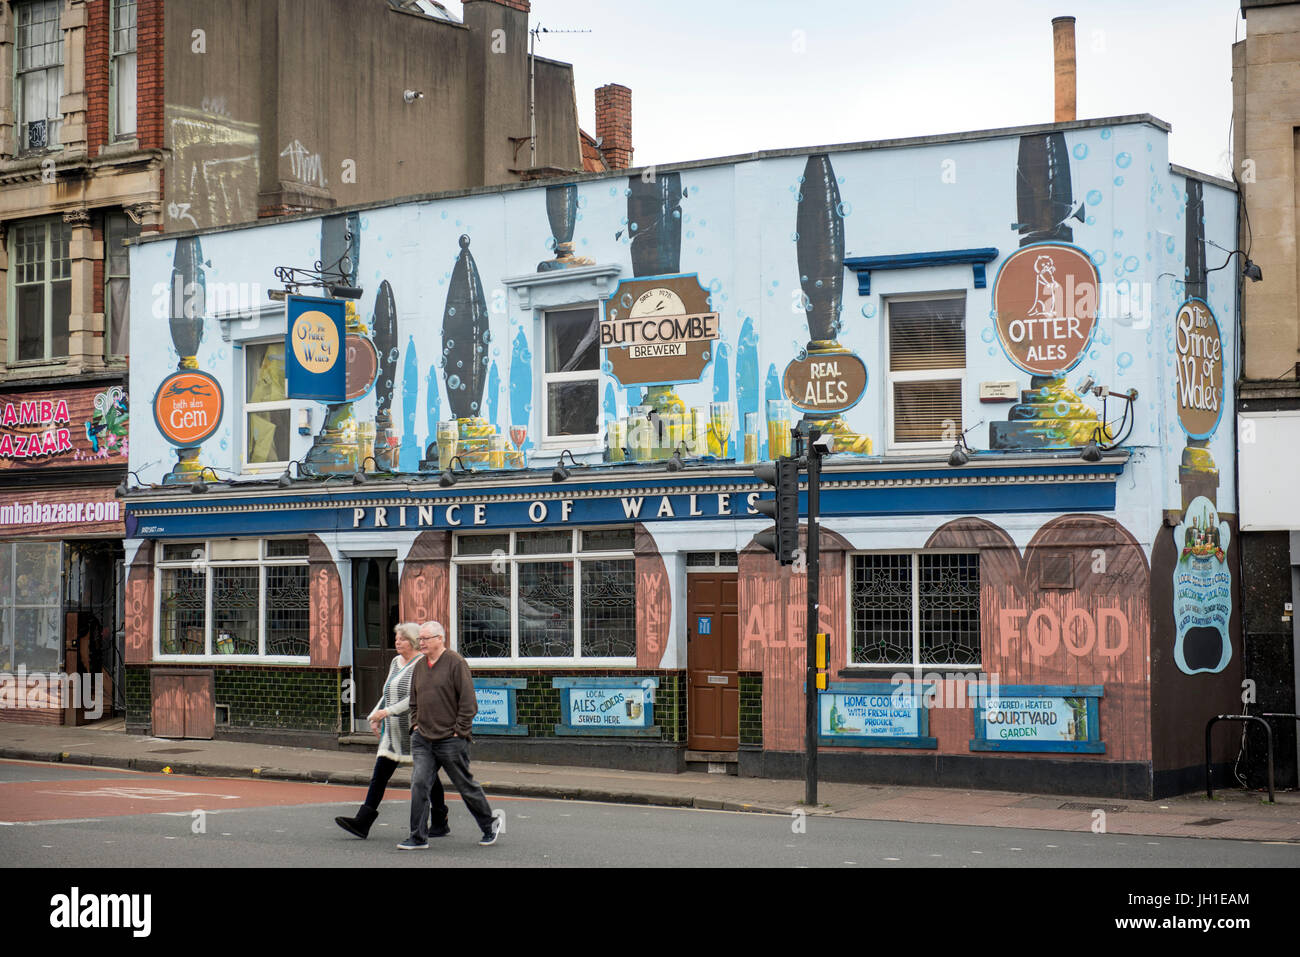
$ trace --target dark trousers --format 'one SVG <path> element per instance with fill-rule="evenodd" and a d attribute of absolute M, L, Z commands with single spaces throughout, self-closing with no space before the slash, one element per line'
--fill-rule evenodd
<path fill-rule="evenodd" d="M 473 779 L 469 766 L 468 742 L 458 736 L 436 741 L 428 741 L 417 731 L 413 731 L 411 737 L 413 761 L 410 822 L 412 838 L 423 841 L 428 839 L 428 810 L 431 799 L 442 800 L 442 789 L 437 775 L 440 768 L 445 771 L 482 831 L 487 832 L 495 826 L 492 813 L 482 789 Z"/>
<path fill-rule="evenodd" d="M 381 755 L 377 759 L 364 805 L 372 810 L 377 811 L 386 791 L 387 784 L 398 767 L 398 763 Z M 445 826 L 448 814 L 441 782 L 435 777 L 430 792 L 428 805 L 432 807 L 432 826 L 437 827 Z"/>

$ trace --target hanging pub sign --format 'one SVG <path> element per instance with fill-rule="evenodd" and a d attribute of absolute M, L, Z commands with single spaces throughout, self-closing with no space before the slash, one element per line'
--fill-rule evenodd
<path fill-rule="evenodd" d="M 1181 306 L 1176 317 L 1176 334 L 1177 410 L 1180 424 L 1189 437 L 1195 439 L 1208 439 L 1216 430 L 1223 412 L 1224 378 L 1224 362 L 1221 334 L 1215 317 L 1208 304 L 1199 299 L 1190 299 Z"/>
<path fill-rule="evenodd" d="M 311 399 L 329 402 L 344 402 L 347 391 L 347 362 L 344 354 L 346 305 L 343 300 L 290 295 L 286 298 L 287 328 L 285 354 L 288 397 L 292 399 Z"/>
<path fill-rule="evenodd" d="M 1072 369 L 1085 355 L 1094 333 L 1099 292 L 1099 275 L 1089 256 L 1078 247 L 1054 243 L 1041 243 L 1023 247 L 1009 257 L 1000 269 L 994 284 L 993 297 L 997 335 L 1008 358 L 1019 368 L 1033 375 L 1055 375 Z"/>
<path fill-rule="evenodd" d="M 719 339 L 719 314 L 710 309 L 708 291 L 700 285 L 696 274 L 624 280 L 604 304 L 604 316 L 600 323 L 600 347 L 605 350 L 611 373 L 623 386 L 664 385 L 698 381 L 712 358 L 713 341 Z"/>

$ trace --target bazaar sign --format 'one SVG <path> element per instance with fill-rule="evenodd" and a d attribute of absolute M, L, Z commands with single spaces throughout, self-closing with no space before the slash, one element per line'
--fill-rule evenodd
<path fill-rule="evenodd" d="M 1033 375 L 1056 375 L 1072 369 L 1085 355 L 1095 330 L 1100 277 L 1088 254 L 1076 247 L 1062 244 L 1044 243 L 1024 247 L 1012 254 L 1002 266 L 995 281 L 993 295 L 996 331 L 1006 355 L 1019 368 Z"/>
<path fill-rule="evenodd" d="M 1177 409 L 1180 424 L 1190 438 L 1205 439 L 1214 433 L 1222 416 L 1224 392 L 1224 362 L 1221 333 L 1213 313 L 1206 302 L 1192 298 L 1182 305 L 1176 316 Z"/>
<path fill-rule="evenodd" d="M 672 384 L 698 381 L 711 359 L 713 341 L 719 338 L 719 314 L 710 309 L 708 291 L 700 286 L 696 274 L 622 281 L 604 305 L 604 315 L 599 325 L 600 347 L 606 351 L 611 373 L 623 386 Z"/>
<path fill-rule="evenodd" d="M 127 393 L 120 385 L 102 391 L 92 388 L 7 393 L 0 401 L 0 469 L 28 469 L 52 466 L 90 466 L 122 463 L 126 460 L 129 418 Z"/>

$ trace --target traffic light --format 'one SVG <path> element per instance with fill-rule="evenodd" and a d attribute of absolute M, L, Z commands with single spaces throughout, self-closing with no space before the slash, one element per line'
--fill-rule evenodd
<path fill-rule="evenodd" d="M 797 459 L 782 457 L 773 462 L 758 463 L 753 469 L 755 476 L 764 482 L 775 487 L 775 496 L 771 499 L 763 499 L 755 502 L 755 509 L 775 520 L 775 530 L 762 532 L 755 536 L 755 542 L 775 554 L 779 565 L 793 564 L 793 554 L 798 545 L 799 507 L 798 497 L 799 467 Z"/>

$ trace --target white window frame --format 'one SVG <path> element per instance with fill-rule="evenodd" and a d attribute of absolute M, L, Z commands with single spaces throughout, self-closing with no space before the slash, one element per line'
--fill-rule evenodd
<path fill-rule="evenodd" d="M 241 474 L 253 474 L 267 472 L 282 472 L 292 459 L 292 440 L 294 424 L 293 401 L 287 395 L 287 366 L 286 371 L 286 399 L 267 402 L 250 402 L 245 399 L 248 389 L 248 374 L 249 348 L 261 345 L 276 344 L 285 345 L 283 336 L 245 340 L 239 343 L 242 358 L 239 367 L 238 383 L 241 411 L 239 423 L 240 439 L 239 461 Z M 250 431 L 248 420 L 250 413 L 288 411 L 288 443 L 290 459 L 270 462 L 248 462 L 248 446 Z"/>
<path fill-rule="evenodd" d="M 552 313 L 570 312 L 590 309 L 595 315 L 598 324 L 600 320 L 600 303 L 580 303 L 571 305 L 550 307 L 541 313 L 541 347 L 539 351 L 540 369 L 540 401 L 537 405 L 541 412 L 538 444 L 541 449 L 557 453 L 565 449 L 573 451 L 604 447 L 604 424 L 601 417 L 601 386 L 604 376 L 601 367 L 601 351 L 597 340 L 597 365 L 595 369 L 552 373 L 546 372 L 546 357 L 548 348 L 549 318 Z M 596 432 L 568 435 L 551 435 L 548 430 L 549 418 L 549 384 L 556 383 L 593 381 L 596 386 Z"/>
<path fill-rule="evenodd" d="M 524 666 L 627 668 L 636 668 L 636 657 L 591 657 L 582 655 L 582 561 L 627 560 L 635 561 L 634 550 L 581 551 L 581 534 L 586 531 L 612 530 L 612 527 L 565 528 L 541 527 L 514 531 L 499 530 L 480 534 L 509 536 L 510 555 L 459 555 L 459 541 L 475 534 L 456 535 L 452 548 L 449 614 L 449 632 L 453 649 L 459 652 L 458 615 L 459 568 L 464 565 L 491 565 L 495 562 L 506 561 L 510 566 L 510 657 L 465 658 L 473 668 L 510 668 Z M 519 564 L 540 561 L 570 561 L 574 563 L 573 582 L 574 592 L 573 619 L 574 655 L 546 657 L 519 656 Z M 516 537 L 519 531 L 563 531 L 571 534 L 568 552 L 517 554 Z M 622 531 L 627 526 L 614 526 Z"/>
<path fill-rule="evenodd" d="M 310 663 L 310 653 L 304 656 L 266 655 L 267 605 L 267 573 L 269 568 L 283 566 L 309 566 L 309 557 L 267 556 L 269 539 L 259 539 L 257 559 L 211 559 L 211 543 L 207 541 L 181 542 L 161 542 L 159 554 L 169 545 L 189 546 L 190 556 L 184 559 L 155 561 L 155 586 L 153 644 L 153 661 L 165 663 L 220 663 L 301 664 Z M 243 654 L 218 654 L 215 649 L 213 594 L 214 588 L 212 569 L 219 567 L 255 567 L 259 569 L 258 636 L 258 653 L 253 655 Z M 166 570 L 181 568 L 196 571 L 199 566 L 205 575 L 204 653 L 200 655 L 163 654 L 161 648 L 161 607 L 163 600 L 163 575 Z M 305 536 L 286 536 L 286 540 L 301 540 Z M 310 608 L 308 618 L 310 630 Z"/>
<path fill-rule="evenodd" d="M 29 0 L 11 5 L 14 19 L 13 78 L 13 104 L 15 119 L 15 136 L 14 145 L 15 155 L 58 151 L 63 148 L 58 140 L 62 131 L 62 113 L 39 118 L 47 121 L 46 146 L 33 148 L 25 145 L 26 124 L 29 120 L 24 111 L 25 89 L 25 78 L 42 73 L 51 74 L 57 79 L 58 95 L 55 100 L 56 110 L 64 92 L 64 32 L 61 25 L 61 18 L 63 3 L 59 0 Z M 23 10 L 34 10 L 48 6 L 55 10 L 55 22 L 60 24 L 57 45 L 59 56 L 58 63 L 22 70 L 21 23 Z M 52 131 L 48 121 L 54 121 L 56 127 Z"/>
<path fill-rule="evenodd" d="M 57 217 L 14 222 L 9 227 L 9 281 L 8 285 L 9 363 L 13 365 L 34 365 L 65 361 L 73 351 L 70 325 L 71 305 L 71 288 L 69 298 L 69 331 L 68 352 L 61 354 L 52 354 L 53 324 L 53 283 L 60 282 L 72 283 L 71 233 L 73 228 Z M 43 352 L 40 358 L 19 359 L 19 320 L 17 312 L 19 287 L 39 285 L 43 287 Z M 20 282 L 19 235 L 24 229 L 40 227 L 44 233 L 41 259 L 42 279 L 37 282 Z M 56 230 L 66 231 L 68 239 L 68 258 L 57 261 L 66 263 L 68 276 L 53 278 L 54 269 L 53 246 Z"/>
<path fill-rule="evenodd" d="M 128 70 L 133 72 L 138 69 L 137 49 L 138 45 L 138 0 L 110 0 L 109 40 L 110 44 L 109 93 L 110 137 L 114 142 L 134 140 L 137 136 L 138 118 L 138 85 L 136 78 L 132 76 L 132 85 L 136 92 L 136 100 L 133 110 L 135 119 L 130 130 L 120 129 L 121 118 L 118 106 L 118 99 L 122 85 L 121 70 Z M 118 25 L 119 18 L 126 7 L 131 11 L 131 22 L 129 28 L 129 48 L 118 48 L 119 37 L 122 32 Z"/>
<path fill-rule="evenodd" d="M 885 327 L 881 342 L 884 353 L 883 367 L 886 372 L 886 385 L 885 390 L 887 433 L 888 437 L 886 454 L 905 454 L 910 452 L 949 449 L 957 439 L 918 442 L 900 441 L 895 438 L 894 383 L 899 382 L 936 382 L 958 380 L 962 413 L 962 422 L 957 423 L 957 432 L 961 433 L 966 416 L 965 401 L 967 368 L 931 369 L 895 372 L 890 370 L 891 305 L 896 302 L 913 301 L 961 300 L 968 305 L 968 298 L 964 291 L 896 295 L 885 298 Z"/>
<path fill-rule="evenodd" d="M 115 242 L 120 245 L 121 239 L 138 237 L 141 233 L 138 227 L 132 230 L 133 220 L 124 212 L 107 212 L 103 218 L 104 255 L 103 260 L 104 330 L 104 358 L 115 359 L 126 358 L 129 354 L 129 307 L 130 283 L 129 256 L 125 259 L 127 266 L 125 273 L 112 272 L 113 257 L 109 247 Z M 125 318 L 117 316 L 113 310 L 112 283 L 123 279 L 127 285 L 127 314 Z M 115 353 L 112 348 L 115 326 L 125 320 L 126 325 L 128 353 Z M 126 225 L 121 231 L 111 228 L 114 222 Z"/>
<path fill-rule="evenodd" d="M 939 663 L 920 663 L 921 622 L 920 611 L 920 559 L 922 555 L 970 555 L 975 557 L 978 570 L 980 552 L 961 549 L 878 549 L 874 550 L 859 550 L 846 553 L 846 629 L 848 636 L 845 648 L 845 667 L 849 669 L 885 671 L 896 673 L 906 670 L 917 671 L 960 671 L 979 672 L 983 670 L 983 631 L 981 623 L 979 638 L 980 662 L 973 664 Z M 853 559 L 860 556 L 907 555 L 911 557 L 911 614 L 912 656 L 910 662 L 883 663 L 854 662 L 852 658 L 855 640 L 853 600 L 854 578 Z"/>

